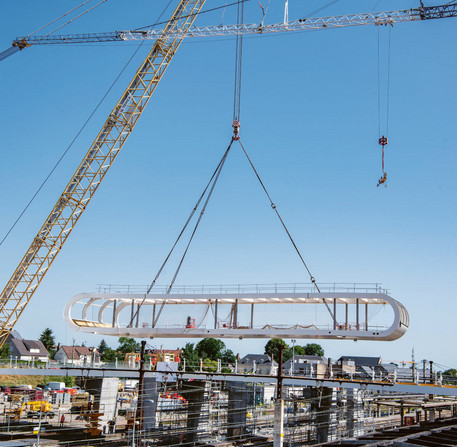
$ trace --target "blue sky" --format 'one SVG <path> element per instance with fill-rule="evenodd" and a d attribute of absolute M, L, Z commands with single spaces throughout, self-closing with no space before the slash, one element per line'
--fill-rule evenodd
<path fill-rule="evenodd" d="M 381 173 L 377 110 L 378 28 L 371 26 L 245 39 L 244 48 L 241 129 L 242 139 L 318 282 L 379 282 L 408 308 L 411 327 L 402 339 L 390 343 L 322 341 L 327 355 L 380 355 L 386 360 L 409 360 L 413 345 L 417 359 L 431 359 L 443 365 L 456 366 L 457 353 L 449 348 L 454 332 L 456 249 L 456 125 L 457 92 L 454 88 L 457 20 L 442 20 L 397 24 L 391 31 L 390 142 L 386 149 L 387 188 L 375 188 Z M 126 145 L 17 325 L 23 336 L 34 338 L 48 325 L 62 342 L 82 341 L 98 345 L 99 338 L 70 332 L 62 318 L 63 305 L 76 293 L 94 291 L 98 283 L 147 284 L 153 277 L 202 188 L 230 140 L 233 101 L 234 39 L 204 39 L 184 42 Z M 32 47 L 0 63 L 2 140 L 0 237 L 4 235 L 58 157 L 62 153 L 136 48 L 136 43 L 95 45 Z M 304 282 L 308 279 L 238 148 L 233 149 L 177 283 L 185 284 Z M 144 45 L 67 156 L 5 243 L 0 248 L 0 283 L 5 284 L 150 45 Z M 98 32 L 135 28 L 153 23 L 166 4 L 166 0 L 112 0 L 67 27 L 62 32 Z M 0 42 L 5 50 L 16 36 L 29 34 L 79 2 L 3 0 L 0 4 Z M 418 2 L 342 0 L 317 14 L 323 15 L 409 8 Z M 289 0 L 289 19 L 303 17 L 326 3 L 318 0 Z M 227 342 L 228 346 L 241 354 L 262 350 L 266 341 Z M 384 102 L 388 29 L 380 29 Z M 282 21 L 283 1 L 272 0 L 266 23 Z M 246 5 L 246 22 L 259 22 L 261 13 L 255 0 Z M 198 18 L 197 24 L 219 24 L 221 11 Z M 182 341 L 158 340 L 152 343 L 173 347 Z M 227 11 L 223 23 L 234 23 L 234 11 Z M 220 6 L 225 1 L 208 0 L 207 7 Z M 165 271 L 164 282 L 173 274 L 172 266 Z"/>

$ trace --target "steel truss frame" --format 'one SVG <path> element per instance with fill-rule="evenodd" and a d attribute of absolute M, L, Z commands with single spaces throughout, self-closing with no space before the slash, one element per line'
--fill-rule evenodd
<path fill-rule="evenodd" d="M 377 25 L 393 25 L 394 23 L 455 17 L 457 16 L 457 1 L 450 4 L 404 10 L 351 14 L 346 15 L 312 18 L 305 18 L 297 20 L 267 25 L 251 24 L 229 25 L 184 28 L 173 30 L 169 35 L 174 38 L 220 37 L 241 34 L 254 35 L 270 33 L 295 32 L 366 25 L 372 24 Z M 106 33 L 95 33 L 60 35 L 20 37 L 13 41 L 13 46 L 21 49 L 31 45 L 48 45 L 57 44 L 124 41 L 130 41 L 156 39 L 161 36 L 163 30 L 134 31 L 117 31 Z"/>

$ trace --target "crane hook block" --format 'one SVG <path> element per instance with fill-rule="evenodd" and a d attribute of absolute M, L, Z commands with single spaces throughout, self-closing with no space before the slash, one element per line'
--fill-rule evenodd
<path fill-rule="evenodd" d="M 232 139 L 236 141 L 237 139 L 238 141 L 240 137 L 239 136 L 240 123 L 239 121 L 235 119 L 232 123 L 233 131 L 233 135 Z"/>
<path fill-rule="evenodd" d="M 387 173 L 385 172 L 384 171 L 383 175 L 378 181 L 377 187 L 381 186 L 379 185 L 385 184 L 385 187 L 387 187 L 387 182 L 386 184 L 387 178 Z"/>
<path fill-rule="evenodd" d="M 388 144 L 388 140 L 387 137 L 383 136 L 377 141 L 379 141 L 379 145 L 384 146 Z"/>

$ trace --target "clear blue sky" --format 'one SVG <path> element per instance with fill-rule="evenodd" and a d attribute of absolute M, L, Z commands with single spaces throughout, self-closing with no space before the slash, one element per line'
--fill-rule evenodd
<path fill-rule="evenodd" d="M 384 360 L 409 360 L 413 345 L 417 359 L 431 359 L 443 365 L 457 366 L 457 354 L 450 347 L 454 334 L 456 299 L 456 140 L 457 19 L 397 24 L 391 31 L 390 143 L 385 151 L 388 188 L 375 188 L 381 173 L 377 110 L 378 28 L 371 26 L 245 39 L 241 119 L 243 140 L 318 282 L 379 282 L 407 307 L 412 322 L 404 338 L 390 343 L 322 341 L 326 354 L 334 358 L 340 355 L 381 355 Z M 16 327 L 24 337 L 35 338 L 49 325 L 60 342 L 98 344 L 99 337 L 76 334 L 66 328 L 61 314 L 65 303 L 76 293 L 94 291 L 97 283 L 148 284 L 230 139 L 233 95 L 234 40 L 202 39 L 183 44 L 125 147 Z M 0 63 L 2 140 L 0 237 L 4 234 L 136 48 L 136 44 L 32 47 Z M 177 283 L 181 284 L 303 282 L 308 279 L 238 148 L 234 148 Z M 5 284 L 150 45 L 144 46 L 42 192 L 0 250 L 0 284 Z M 153 23 L 168 0 L 111 0 L 61 32 L 98 32 L 134 28 Z M 0 4 L 0 43 L 5 50 L 16 36 L 27 34 L 81 2 L 3 0 Z M 342 0 L 316 15 L 410 8 L 419 2 L 380 0 Z M 289 0 L 289 18 L 300 18 L 327 3 L 321 0 Z M 266 340 L 226 343 L 237 353 L 261 351 Z M 272 0 L 266 23 L 282 20 L 283 0 Z M 255 0 L 246 5 L 246 22 L 260 22 L 260 8 Z M 382 72 L 385 81 L 388 29 L 381 28 Z M 198 18 L 197 24 L 219 24 L 221 11 Z M 153 342 L 173 348 L 182 341 L 159 340 Z M 234 22 L 234 11 L 226 11 L 224 23 Z M 225 0 L 208 0 L 206 7 L 220 6 Z M 172 266 L 165 272 L 164 283 L 171 278 Z M 117 340 L 106 340 L 114 347 Z"/>

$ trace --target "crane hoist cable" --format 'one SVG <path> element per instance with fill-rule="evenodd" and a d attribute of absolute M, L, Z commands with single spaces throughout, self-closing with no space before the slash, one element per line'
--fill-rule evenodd
<path fill-rule="evenodd" d="M 387 64 L 386 100 L 385 109 L 385 124 L 384 122 L 385 133 L 381 134 L 381 128 L 383 127 L 382 118 L 382 107 L 381 88 L 382 84 L 381 75 L 381 69 L 382 65 L 381 60 L 381 43 L 380 26 L 378 26 L 377 33 L 377 60 L 378 68 L 377 72 L 378 76 L 378 143 L 381 147 L 382 175 L 378 181 L 377 186 L 378 187 L 384 184 L 387 188 L 387 173 L 385 169 L 385 147 L 388 143 L 389 133 L 389 120 L 390 98 L 390 77 L 391 55 L 391 29 L 392 26 L 388 26 Z"/>
<path fill-rule="evenodd" d="M 82 2 L 82 3 L 63 14 L 53 20 L 45 25 L 42 26 L 26 36 L 27 38 L 46 28 L 52 24 L 63 18 L 92 1 L 93 0 L 86 0 Z"/>
<path fill-rule="evenodd" d="M 49 172 L 33 194 L 30 200 L 28 201 L 15 220 L 0 240 L 0 247 L 3 244 L 20 220 L 47 182 L 81 134 L 95 114 L 127 68 L 137 54 L 144 42 L 143 40 L 135 49 L 116 77 L 107 90 L 69 144 L 62 153 Z M 156 20 L 155 24 L 151 25 L 151 29 L 155 27 L 171 4 L 172 0 L 170 0 L 164 8 Z M 92 0 L 89 0 L 60 17 L 62 17 L 70 13 L 75 10 Z M 30 34 L 31 35 L 48 26 L 49 24 Z M 60 18 L 58 18 L 49 23 L 52 24 Z"/>
<path fill-rule="evenodd" d="M 233 120 L 234 122 L 240 120 L 241 100 L 242 72 L 242 65 L 243 43 L 243 34 L 236 34 L 236 46 L 235 65 L 234 88 Z M 237 25 L 242 25 L 244 22 L 244 1 L 240 0 L 238 1 L 237 16 Z"/>
<path fill-rule="evenodd" d="M 149 294 L 155 285 L 184 233 L 205 196 L 206 198 L 198 219 L 195 225 L 189 241 L 179 263 L 172 280 L 166 291 L 166 294 L 170 294 L 185 258 L 185 257 L 205 211 L 221 172 L 224 165 L 233 142 L 232 139 L 229 145 L 218 164 L 211 177 L 188 217 L 185 223 L 173 245 L 148 288 L 142 301 L 137 305 L 137 309 L 132 316 L 128 327 L 133 327 L 133 323 L 146 299 L 147 294 Z M 165 302 L 164 302 L 153 322 L 153 326 L 154 328 L 162 311 Z"/>
<path fill-rule="evenodd" d="M 232 124 L 233 132 L 232 141 L 239 140 L 239 130 L 241 126 L 240 122 L 241 102 L 242 58 L 243 34 L 237 34 L 236 37 L 235 64 L 234 89 L 233 106 L 233 119 Z M 244 0 L 238 0 L 237 15 L 237 25 L 239 26 L 243 24 L 244 20 Z"/>
<path fill-rule="evenodd" d="M 191 243 L 199 226 L 200 223 L 213 192 L 216 184 L 219 178 L 221 172 L 226 160 L 231 147 L 233 143 L 232 139 L 222 159 L 219 167 L 215 176 L 213 180 L 205 201 L 198 218 L 188 242 L 180 261 L 170 284 L 165 294 L 170 294 L 172 288 L 181 268 L 188 251 Z M 166 301 L 163 301 L 158 313 L 153 323 L 154 328 L 159 318 L 166 303 Z"/>
<path fill-rule="evenodd" d="M 79 18 L 96 8 L 104 3 L 105 3 L 109 0 L 101 0 L 101 1 L 85 11 L 73 18 L 68 21 L 60 26 L 51 31 L 43 37 L 46 37 L 60 29 L 66 26 L 74 21 Z"/>
<path fill-rule="evenodd" d="M 224 10 L 228 7 L 238 5 L 240 2 L 245 3 L 250 1 L 252 0 L 237 0 L 235 1 L 230 3 L 226 3 L 224 6 L 220 6 L 212 8 L 202 10 L 197 14 L 200 16 L 206 13 L 207 13 L 222 9 Z M 133 29 L 133 31 L 140 31 L 150 27 L 152 25 L 147 25 L 145 26 L 144 26 Z M 165 21 L 163 22 L 156 23 L 156 25 L 160 25 L 168 23 Z M 192 14 L 194 13 L 182 17 L 191 17 L 196 14 Z"/>
<path fill-rule="evenodd" d="M 273 209 L 279 220 L 288 237 L 310 277 L 311 282 L 312 282 L 320 294 L 320 291 L 315 278 L 312 274 L 305 261 L 293 238 L 292 237 L 279 212 L 276 205 L 273 201 L 254 165 L 245 148 L 241 141 L 242 140 L 238 140 L 243 152 L 247 159 L 253 171 L 266 195 L 270 203 L 272 209 Z"/>
<path fill-rule="evenodd" d="M 275 212 L 280 221 L 308 274 L 312 283 L 320 294 L 320 291 L 315 278 L 311 273 L 305 261 L 286 226 L 259 175 L 244 147 L 240 140 L 239 130 L 241 126 L 239 119 L 240 119 L 241 105 L 241 86 L 242 66 L 243 44 L 243 34 L 236 36 L 235 78 L 234 98 L 233 117 L 232 128 L 233 126 L 233 132 L 232 141 L 238 141 L 246 157 L 270 202 L 272 208 Z M 239 25 L 243 24 L 244 12 L 244 2 L 239 0 L 237 19 L 237 24 Z M 336 324 L 335 317 L 324 298 L 324 303 Z"/>
<path fill-rule="evenodd" d="M 238 136 L 238 141 L 246 158 L 266 195 L 270 203 L 271 207 L 274 211 L 294 248 L 301 262 L 307 271 L 311 281 L 315 288 L 320 294 L 320 289 L 317 283 L 315 278 L 312 274 L 301 253 L 293 238 L 280 214 L 275 203 L 274 203 L 261 178 L 239 137 Z M 337 325 L 336 318 L 334 314 L 331 310 L 326 300 L 324 298 L 323 301 L 329 313 Z"/>
<path fill-rule="evenodd" d="M 100 100 L 71 141 L 54 164 L 49 172 L 33 194 L 30 200 L 28 201 L 15 220 L 0 240 L 0 247 L 2 245 L 16 226 L 47 182 L 69 151 L 93 117 L 104 101 L 134 58 L 142 46 L 143 42 L 138 45 L 131 56 L 125 64 Z"/>
<path fill-rule="evenodd" d="M 261 185 L 269 200 L 272 208 L 275 212 L 301 261 L 309 275 L 310 279 L 316 290 L 321 293 L 314 276 L 313 276 L 279 212 L 244 147 L 240 140 L 239 132 L 240 124 L 239 120 L 241 109 L 241 88 L 243 35 L 237 35 L 236 42 L 235 71 L 234 96 L 233 109 L 233 135 L 229 145 L 211 178 L 190 215 L 168 255 L 159 270 L 141 302 L 137 306 L 136 310 L 132 315 L 129 326 L 132 327 L 133 323 L 146 299 L 166 265 L 177 244 L 187 227 L 207 191 L 208 193 L 200 214 L 170 284 L 167 289 L 166 294 L 170 294 L 173 286 L 179 273 L 192 241 L 197 230 L 212 194 L 226 160 L 229 152 L 234 141 L 238 141 L 249 163 Z M 244 0 L 238 0 L 237 21 L 238 25 L 243 24 L 244 8 Z M 165 299 L 161 305 L 158 312 L 154 317 L 152 327 L 155 327 L 166 303 Z M 336 318 L 325 299 L 322 299 L 325 305 L 336 325 Z"/>

